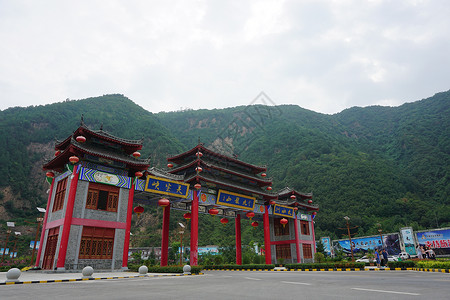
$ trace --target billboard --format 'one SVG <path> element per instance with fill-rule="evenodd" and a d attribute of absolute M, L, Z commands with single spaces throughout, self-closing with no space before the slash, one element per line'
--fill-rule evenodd
<path fill-rule="evenodd" d="M 356 238 L 352 238 L 353 253 L 362 254 L 366 253 L 370 250 L 385 248 L 389 255 L 398 255 L 401 251 L 399 240 L 399 236 L 397 233 L 384 235 L 382 237 L 378 236 L 373 236 Z M 333 240 L 333 248 L 335 252 L 341 250 L 345 253 L 350 254 L 351 250 L 350 244 L 348 238 L 343 240 Z"/>
<path fill-rule="evenodd" d="M 419 245 L 428 248 L 432 248 L 436 255 L 437 256 L 450 255 L 450 228 L 445 228 L 443 229 L 439 229 L 424 231 L 420 231 L 416 232 L 417 241 Z"/>
<path fill-rule="evenodd" d="M 323 237 L 322 236 L 321 241 L 324 247 L 325 253 L 329 256 L 331 256 L 331 241 L 329 237 Z"/>
<path fill-rule="evenodd" d="M 405 251 L 411 255 L 416 255 L 415 245 L 413 235 L 413 229 L 409 227 L 405 227 L 407 228 L 402 228 L 400 231 L 402 237 L 402 241 L 404 245 Z"/>

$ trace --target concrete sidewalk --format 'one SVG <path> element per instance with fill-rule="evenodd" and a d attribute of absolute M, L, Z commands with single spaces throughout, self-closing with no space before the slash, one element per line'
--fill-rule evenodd
<path fill-rule="evenodd" d="M 17 284 L 42 283 L 65 282 L 91 280 L 114 279 L 137 278 L 152 277 L 175 276 L 185 276 L 181 273 L 176 274 L 172 273 L 149 273 L 145 275 L 140 274 L 137 272 L 102 272 L 94 273 L 91 278 L 83 278 L 81 271 L 76 273 L 53 273 L 33 271 L 22 272 L 17 282 L 6 282 L 7 278 L 6 277 L 7 272 L 0 272 L 0 285 Z"/>

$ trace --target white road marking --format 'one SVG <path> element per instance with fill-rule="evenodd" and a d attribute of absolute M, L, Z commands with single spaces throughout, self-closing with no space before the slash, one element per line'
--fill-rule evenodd
<path fill-rule="evenodd" d="M 306 285 L 312 285 L 309 283 L 296 282 L 284 281 L 280 281 L 283 283 L 291 284 Z"/>
<path fill-rule="evenodd" d="M 263 280 L 258 278 L 245 277 L 246 279 L 253 280 Z"/>
<path fill-rule="evenodd" d="M 416 296 L 421 295 L 417 293 L 399 292 L 395 291 L 377 290 L 372 289 L 356 288 L 352 288 L 353 290 L 368 291 L 374 292 L 387 293 L 399 294 L 408 295 L 412 295 Z"/>

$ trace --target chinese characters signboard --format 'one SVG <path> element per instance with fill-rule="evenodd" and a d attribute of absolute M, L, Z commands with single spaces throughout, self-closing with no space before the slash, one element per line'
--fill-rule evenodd
<path fill-rule="evenodd" d="M 253 210 L 256 202 L 254 197 L 251 197 L 235 193 L 219 190 L 219 192 L 217 198 L 217 204 L 227 206 L 239 208 L 247 210 Z"/>
<path fill-rule="evenodd" d="M 294 218 L 294 209 L 291 207 L 279 205 L 275 205 L 274 208 L 274 214 L 277 215 L 285 217 Z"/>
<path fill-rule="evenodd" d="M 183 198 L 187 198 L 189 191 L 189 184 L 187 184 L 163 178 L 152 176 L 147 176 L 147 180 L 145 186 L 145 191 L 155 193 L 163 194 Z"/>

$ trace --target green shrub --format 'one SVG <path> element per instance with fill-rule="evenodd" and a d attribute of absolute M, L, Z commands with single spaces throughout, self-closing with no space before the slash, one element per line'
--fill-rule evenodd
<path fill-rule="evenodd" d="M 429 261 L 416 261 L 416 267 L 420 268 L 431 269 L 450 269 L 450 261 L 440 261 L 433 260 Z"/>
<path fill-rule="evenodd" d="M 388 262 L 388 267 L 391 268 L 411 268 L 415 267 L 415 261 L 409 260 L 405 261 L 394 261 Z"/>
<path fill-rule="evenodd" d="M 225 265 L 217 265 L 219 266 L 213 265 L 205 265 L 204 268 L 205 269 L 227 270 L 230 269 L 240 270 L 244 269 L 263 269 L 267 270 L 274 269 L 275 265 L 271 264 L 272 265 L 260 264 L 254 264 L 240 265 L 229 264 Z"/>
<path fill-rule="evenodd" d="M 365 265 L 364 263 L 351 262 L 343 261 L 339 261 L 341 262 L 336 262 L 316 263 L 312 263 L 290 264 L 286 264 L 285 267 L 290 270 L 293 269 L 303 269 L 301 270 L 310 269 L 335 269 L 342 268 L 340 269 L 353 268 L 359 268 L 363 269 Z"/>

